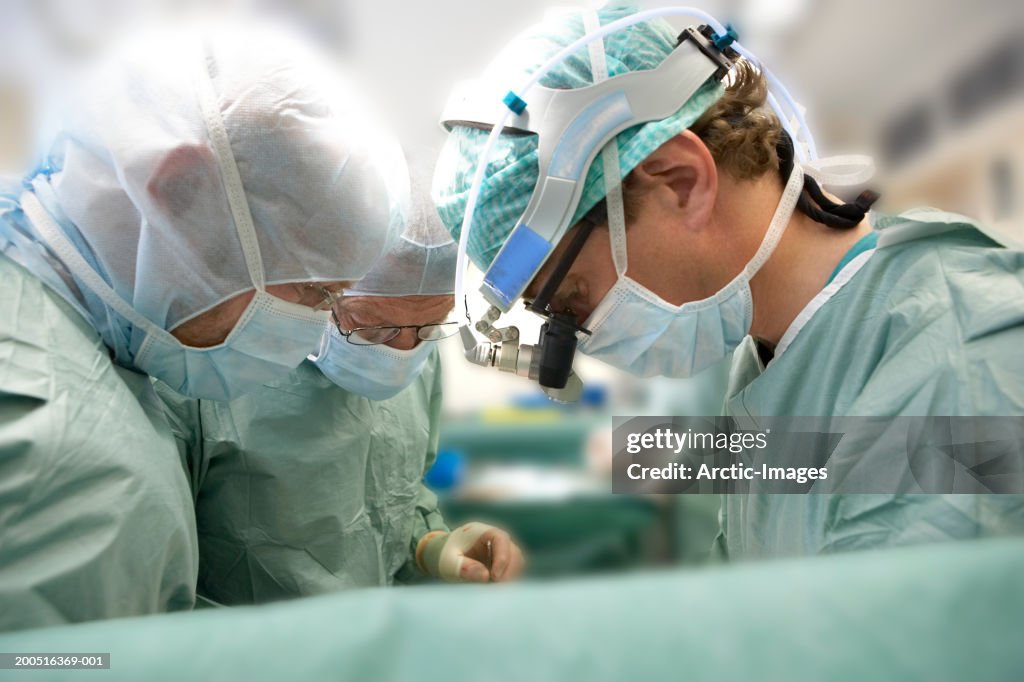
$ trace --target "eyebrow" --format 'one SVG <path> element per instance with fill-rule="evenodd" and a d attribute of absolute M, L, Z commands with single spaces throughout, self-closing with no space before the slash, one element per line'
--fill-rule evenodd
<path fill-rule="evenodd" d="M 335 310 L 340 314 L 346 315 L 353 318 L 362 318 L 364 319 L 368 317 L 372 320 L 379 320 L 379 315 L 376 314 L 374 305 L 369 304 L 365 304 L 361 302 L 357 303 L 350 302 Z"/>
<path fill-rule="evenodd" d="M 550 256 L 547 262 L 541 265 L 537 272 L 522 292 L 521 297 L 526 300 L 531 300 L 536 298 L 542 288 L 543 284 L 550 276 L 550 268 L 548 267 L 550 262 Z"/>
<path fill-rule="evenodd" d="M 370 318 L 366 326 L 422 326 L 420 325 L 398 325 L 391 323 L 386 320 L 387 315 L 381 316 L 377 311 L 377 307 L 368 302 L 349 303 L 342 312 L 353 317 L 357 317 L 365 319 Z M 439 324 L 448 321 L 448 318 L 455 308 L 454 304 L 448 306 L 434 318 L 429 321 L 420 324 Z M 408 311 L 399 311 L 400 314 Z"/>

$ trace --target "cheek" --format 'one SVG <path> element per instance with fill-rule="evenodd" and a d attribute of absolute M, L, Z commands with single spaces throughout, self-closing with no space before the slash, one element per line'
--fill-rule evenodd
<path fill-rule="evenodd" d="M 275 285 L 267 285 L 266 288 L 267 293 L 286 301 L 293 303 L 302 303 L 300 291 L 295 285 L 289 284 L 279 284 Z"/>
<path fill-rule="evenodd" d="M 224 337 L 233 330 L 235 326 L 256 294 L 253 290 L 239 295 L 233 298 L 209 312 L 215 314 L 216 323 L 220 326 L 219 332 L 223 332 Z"/>
<path fill-rule="evenodd" d="M 611 257 L 610 245 L 607 230 L 598 230 L 592 237 L 594 242 L 588 244 L 581 253 L 574 268 L 580 274 L 580 288 L 587 293 L 576 305 L 578 315 L 585 320 L 609 292 L 619 278 Z"/>
<path fill-rule="evenodd" d="M 721 243 L 708 248 L 702 248 L 684 232 L 674 233 L 668 231 L 656 232 L 651 229 L 649 240 L 628 241 L 629 257 L 629 277 L 673 306 L 678 306 L 706 298 L 728 283 L 732 277 L 710 283 L 706 281 L 708 269 L 715 260 L 719 261 L 730 254 L 730 245 Z"/>
<path fill-rule="evenodd" d="M 618 279 L 617 275 L 613 269 L 609 272 L 604 272 L 596 273 L 587 284 L 587 289 L 588 293 L 585 303 L 579 307 L 585 307 L 585 309 L 578 311 L 584 320 L 591 315 L 596 308 L 607 295 Z"/>
<path fill-rule="evenodd" d="M 173 335 L 187 345 L 195 347 L 208 347 L 222 343 L 237 323 L 255 294 L 253 290 L 232 298 L 170 331 Z"/>

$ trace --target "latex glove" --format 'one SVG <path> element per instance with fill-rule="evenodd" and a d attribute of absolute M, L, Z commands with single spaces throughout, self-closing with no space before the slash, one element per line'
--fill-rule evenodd
<path fill-rule="evenodd" d="M 504 530 L 478 522 L 470 522 L 449 533 L 438 531 L 426 534 L 418 544 L 416 554 L 417 563 L 428 574 L 450 582 L 501 582 L 515 580 L 521 575 L 524 563 L 523 553 Z"/>

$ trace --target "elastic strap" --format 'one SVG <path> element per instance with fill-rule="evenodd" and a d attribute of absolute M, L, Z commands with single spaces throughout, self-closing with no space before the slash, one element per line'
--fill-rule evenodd
<path fill-rule="evenodd" d="M 198 100 L 220 171 L 227 198 L 252 284 L 258 290 L 265 290 L 265 273 L 256 232 L 244 190 L 220 111 L 213 85 L 211 73 L 213 59 L 204 43 L 199 51 L 202 56 L 196 79 Z"/>
<path fill-rule="evenodd" d="M 797 202 L 797 208 L 803 213 L 817 222 L 836 229 L 851 229 L 860 224 L 879 197 L 879 193 L 869 190 L 864 190 L 853 203 L 836 203 L 825 195 L 816 179 L 807 172 L 803 178 L 803 189 Z M 785 178 L 792 174 L 794 167 L 794 149 L 792 140 L 787 132 L 782 131 L 777 146 L 780 175 Z"/>
<path fill-rule="evenodd" d="M 619 276 L 624 274 L 628 265 L 625 232 L 624 206 L 621 182 L 621 170 L 617 139 L 614 138 L 606 144 L 601 153 L 605 186 L 605 201 L 610 233 L 610 240 L 613 263 Z M 593 84 L 597 84 L 606 81 L 609 77 L 603 37 L 588 44 Z M 600 19 L 597 10 L 589 9 L 582 12 L 585 32 L 591 33 L 600 29 Z"/>
<path fill-rule="evenodd" d="M 149 332 L 166 333 L 163 329 L 137 311 L 113 289 L 103 279 L 86 261 L 66 236 L 35 195 L 30 192 L 24 192 L 20 199 L 22 208 L 25 214 L 50 246 L 57 257 L 62 261 L 72 274 L 78 278 L 106 304 L 112 309 L 134 325 Z"/>

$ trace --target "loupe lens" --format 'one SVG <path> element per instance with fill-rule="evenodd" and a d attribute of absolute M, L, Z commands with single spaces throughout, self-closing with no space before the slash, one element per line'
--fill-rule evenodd
<path fill-rule="evenodd" d="M 560 389 L 565 387 L 572 371 L 577 342 L 576 332 L 577 328 L 575 317 L 569 314 L 556 313 L 551 315 L 546 323 L 542 326 L 539 344 L 540 354 L 538 383 L 544 387 Z"/>

